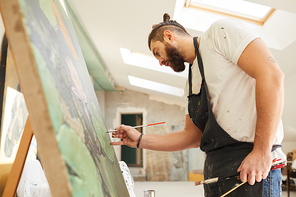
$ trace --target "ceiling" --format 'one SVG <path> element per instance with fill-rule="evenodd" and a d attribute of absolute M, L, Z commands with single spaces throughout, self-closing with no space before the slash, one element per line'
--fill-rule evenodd
<path fill-rule="evenodd" d="M 185 0 L 90 0 L 67 0 L 89 41 L 93 46 L 92 50 L 96 52 L 108 76 L 107 77 L 115 87 L 119 86 L 150 95 L 152 99 L 157 99 L 176 104 L 185 105 L 184 98 L 150 90 L 130 85 L 128 78 L 129 75 L 169 85 L 180 88 L 184 88 L 187 73 L 177 76 L 157 71 L 125 64 L 121 55 L 120 48 L 123 48 L 143 54 L 152 55 L 147 46 L 147 37 L 151 30 L 152 25 L 161 22 L 163 14 L 167 11 L 174 19 L 183 24 L 191 35 L 200 36 L 218 17 L 205 15 L 203 16 L 198 13 L 189 15 L 192 11 L 183 7 Z M 296 65 L 294 57 L 296 53 L 296 0 L 248 0 L 278 9 L 265 24 L 262 28 L 252 24 L 247 24 L 259 33 L 269 47 L 286 76 L 285 81 L 285 105 L 283 117 L 286 141 L 296 141 L 296 106 L 295 102 L 296 92 Z M 91 74 L 95 78 L 95 74 Z"/>

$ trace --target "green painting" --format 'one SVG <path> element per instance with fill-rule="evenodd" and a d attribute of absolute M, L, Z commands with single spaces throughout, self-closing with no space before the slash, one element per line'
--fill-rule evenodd
<path fill-rule="evenodd" d="M 119 197 L 129 196 L 117 159 L 112 146 L 110 146 L 110 139 L 103 121 L 101 114 L 100 109 L 88 71 L 71 21 L 64 6 L 63 0 L 14 0 L 19 6 L 14 6 L 12 10 L 18 9 L 21 14 L 21 21 L 26 37 L 29 46 L 35 65 L 26 65 L 29 66 L 35 66 L 41 83 L 42 94 L 44 94 L 52 128 L 58 146 L 58 150 L 66 169 L 69 186 L 72 196 L 82 197 L 93 196 Z M 29 88 L 24 86 L 24 93 L 26 101 L 32 96 L 27 94 Z M 39 130 L 34 132 L 36 136 L 38 146 L 43 146 L 39 143 L 45 139 L 39 140 L 36 132 L 44 132 Z M 15 57 L 22 55 L 13 50 L 17 46 L 12 44 L 12 49 Z M 30 111 L 30 106 L 28 107 L 30 118 L 34 118 L 34 111 L 38 109 Z M 14 37 L 8 30 L 9 43 Z M 12 29 L 16 31 L 20 27 L 17 23 Z M 2 12 L 4 20 L 9 16 Z M 49 180 L 49 185 L 54 185 L 51 180 Z M 39 117 L 41 121 L 47 121 Z M 41 163 L 46 166 L 42 161 L 41 155 Z M 58 187 L 51 187 L 52 190 Z M 31 121 L 34 130 L 33 121 Z M 40 150 L 40 154 L 44 153 Z"/>

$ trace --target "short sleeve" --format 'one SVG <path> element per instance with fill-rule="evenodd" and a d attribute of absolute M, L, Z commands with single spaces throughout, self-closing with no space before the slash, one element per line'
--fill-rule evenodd
<path fill-rule="evenodd" d="M 226 58 L 231 61 L 236 65 L 239 59 L 239 58 L 244 50 L 250 42 L 259 37 L 259 35 L 258 35 L 254 32 L 247 26 L 241 22 L 231 19 L 224 19 L 217 21 L 212 25 L 211 30 L 212 28 L 212 33 L 214 36 L 214 41 L 216 46 L 222 54 Z"/>

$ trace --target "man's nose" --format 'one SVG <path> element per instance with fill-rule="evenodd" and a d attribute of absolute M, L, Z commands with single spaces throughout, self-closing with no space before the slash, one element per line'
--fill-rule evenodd
<path fill-rule="evenodd" d="M 159 58 L 159 63 L 161 66 L 166 64 L 165 63 L 165 62 L 163 58 Z"/>

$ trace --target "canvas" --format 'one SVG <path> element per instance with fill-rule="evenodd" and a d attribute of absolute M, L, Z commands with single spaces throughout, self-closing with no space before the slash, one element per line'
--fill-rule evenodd
<path fill-rule="evenodd" d="M 30 116 L 30 121 L 37 140 L 38 148 L 42 164 L 53 196 L 106 196 L 119 197 L 129 196 L 113 148 L 110 144 L 110 139 L 101 116 L 100 108 L 75 33 L 71 20 L 68 15 L 63 0 L 54 0 L 1 0 L 1 11 L 7 34 L 19 75 L 19 79 Z"/>

